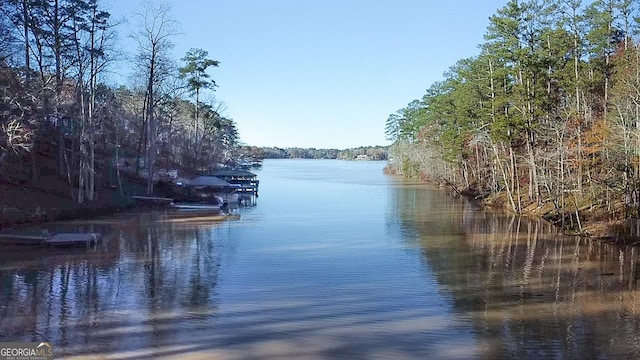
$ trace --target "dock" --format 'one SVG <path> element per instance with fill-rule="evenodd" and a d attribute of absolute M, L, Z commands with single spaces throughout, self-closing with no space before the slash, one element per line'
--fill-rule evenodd
<path fill-rule="evenodd" d="M 244 193 L 253 195 L 257 197 L 258 195 L 259 180 L 257 180 L 257 175 L 248 171 L 241 169 L 233 169 L 231 170 L 219 170 L 212 173 L 212 175 L 221 179 L 227 182 L 232 185 L 236 188 L 236 192 L 240 193 Z"/>
<path fill-rule="evenodd" d="M 0 234 L 0 244 L 11 245 L 53 246 L 89 246 L 94 245 L 101 239 L 101 235 L 97 233 L 59 233 L 50 235 L 46 234 L 42 235 L 7 234 Z"/>

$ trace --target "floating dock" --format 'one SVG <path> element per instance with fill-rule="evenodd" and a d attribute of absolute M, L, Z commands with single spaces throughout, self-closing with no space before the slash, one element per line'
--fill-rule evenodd
<path fill-rule="evenodd" d="M 97 233 L 57 233 L 59 234 L 47 235 L 34 235 L 12 234 L 0 234 L 0 244 L 13 245 L 58 246 L 89 246 L 94 245 L 101 239 L 101 235 Z"/>

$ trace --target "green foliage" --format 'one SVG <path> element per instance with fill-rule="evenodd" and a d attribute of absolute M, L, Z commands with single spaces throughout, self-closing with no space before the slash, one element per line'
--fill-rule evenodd
<path fill-rule="evenodd" d="M 407 107 L 397 111 L 395 114 L 391 114 L 387 119 L 385 131 L 388 140 L 395 141 L 405 141 L 413 143 L 418 141 L 420 131 L 426 124 L 425 114 L 425 109 L 421 101 L 417 100 L 412 100 Z"/>
<path fill-rule="evenodd" d="M 157 168 L 175 168 L 188 169 L 192 172 L 204 171 L 230 160 L 238 146 L 239 135 L 234 121 L 221 115 L 220 104 L 199 101 L 199 92 L 204 89 L 214 90 L 215 84 L 206 71 L 219 65 L 217 61 L 209 59 L 206 51 L 192 48 L 183 59 L 186 64 L 177 70 L 168 52 L 175 29 L 166 6 L 145 3 L 139 16 L 140 30 L 136 37 L 139 47 L 135 63 L 143 80 L 128 87 L 112 88 L 99 82 L 100 76 L 117 54 L 111 48 L 115 35 L 112 31 L 116 25 L 99 0 L 7 0 L 0 2 L 0 25 L 5 31 L 0 36 L 0 86 L 6 95 L 0 105 L 0 176 L 4 175 L 2 158 L 12 153 L 12 158 L 22 157 L 25 171 L 37 177 L 38 168 L 25 160 L 28 156 L 35 165 L 43 155 L 55 158 L 62 164 L 63 175 L 75 194 L 81 194 L 77 187 L 85 186 L 87 197 L 100 187 L 100 177 L 113 178 L 104 173 L 112 170 L 117 155 L 131 172 L 150 161 Z M 195 102 L 183 95 L 179 75 L 185 80 L 186 85 L 195 97 Z M 37 152 L 27 153 L 32 148 L 38 148 Z M 154 155 L 144 157 L 145 152 Z"/>
<path fill-rule="evenodd" d="M 636 194 L 640 189 L 640 124 L 637 89 L 640 77 L 639 48 L 632 40 L 640 25 L 632 16 L 638 5 L 631 0 L 597 0 L 585 5 L 579 0 L 512 0 L 490 17 L 480 55 L 458 61 L 444 75 L 444 80 L 434 83 L 421 99 L 389 116 L 385 130 L 392 146 L 395 170 L 408 175 L 419 174 L 425 178 L 457 181 L 480 191 L 506 191 L 514 210 L 519 211 L 528 202 L 552 201 L 558 212 L 576 212 L 575 206 L 594 201 L 611 209 L 624 197 L 640 210 Z M 611 172 L 612 167 L 623 172 L 624 176 Z M 569 192 L 575 199 L 570 202 L 566 196 Z M 602 216 L 615 216 L 610 212 Z"/>
<path fill-rule="evenodd" d="M 272 158 L 292 158 L 315 159 L 331 159 L 354 160 L 386 160 L 388 155 L 388 147 L 384 146 L 367 146 L 342 150 L 334 149 L 298 148 L 277 148 L 269 147 L 257 148 L 252 150 L 252 154 L 260 154 L 257 159 Z"/>
<path fill-rule="evenodd" d="M 216 85 L 215 81 L 211 79 L 206 70 L 210 67 L 218 67 L 220 62 L 207 58 L 208 52 L 202 49 L 192 48 L 187 53 L 181 60 L 187 63 L 179 69 L 180 76 L 187 80 L 189 88 L 194 94 L 202 89 L 214 89 Z"/>

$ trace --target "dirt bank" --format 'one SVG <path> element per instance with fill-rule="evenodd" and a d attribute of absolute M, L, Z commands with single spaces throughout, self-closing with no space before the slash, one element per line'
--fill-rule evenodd
<path fill-rule="evenodd" d="M 67 184 L 54 180 L 46 181 L 40 184 L 22 184 L 0 183 L 0 230 L 20 225 L 67 219 L 85 218 L 117 212 L 125 209 L 133 205 L 128 195 L 122 194 L 117 189 L 105 188 L 99 189 L 96 200 L 88 204 L 79 204 L 73 199 Z"/>
<path fill-rule="evenodd" d="M 559 213 L 552 201 L 547 201 L 540 204 L 533 202 L 521 202 L 522 209 L 520 215 L 537 219 L 542 219 L 556 225 L 564 234 L 600 239 L 619 244 L 635 245 L 640 243 L 639 231 L 633 231 L 638 223 L 637 219 L 616 219 L 614 214 L 621 214 L 623 204 L 619 204 L 615 209 L 607 209 L 596 206 L 584 206 L 577 211 Z M 481 200 L 483 206 L 499 209 L 503 211 L 514 213 L 506 194 L 500 193 L 486 197 Z M 461 193 L 475 199 L 479 195 L 471 189 L 466 189 Z"/>

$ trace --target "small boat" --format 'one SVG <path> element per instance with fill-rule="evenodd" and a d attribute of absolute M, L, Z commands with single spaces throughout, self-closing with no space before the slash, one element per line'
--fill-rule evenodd
<path fill-rule="evenodd" d="M 219 219 L 223 219 L 224 214 L 222 210 L 222 206 L 217 204 L 182 203 L 174 204 L 176 203 L 170 205 L 170 210 L 167 214 L 172 219 L 204 218 L 215 221 Z"/>
<path fill-rule="evenodd" d="M 231 215 L 219 213 L 181 213 L 177 214 L 173 214 L 168 216 L 169 217 L 160 222 L 180 223 L 199 224 L 208 224 L 220 222 L 228 220 L 237 220 L 240 218 L 239 215 Z"/>
<path fill-rule="evenodd" d="M 186 222 L 191 223 L 207 223 L 218 222 L 228 220 L 237 220 L 241 217 L 236 214 L 230 214 L 224 211 L 219 207 L 213 207 L 195 206 L 187 207 L 185 206 L 180 208 L 176 208 L 176 210 L 167 212 L 167 218 L 161 221 L 164 222 L 178 222 L 182 223 Z"/>
<path fill-rule="evenodd" d="M 181 203 L 175 204 L 177 203 L 173 203 L 169 205 L 170 208 L 181 211 L 212 211 L 221 210 L 222 206 L 218 204 L 197 204 Z"/>
<path fill-rule="evenodd" d="M 216 204 L 200 203 L 173 203 L 169 206 L 170 210 L 167 213 L 167 219 L 163 220 L 163 222 L 177 222 L 200 223 L 207 223 L 218 222 L 228 220 L 235 220 L 239 219 L 239 215 L 230 214 L 225 211 L 226 207 L 223 201 Z"/>

